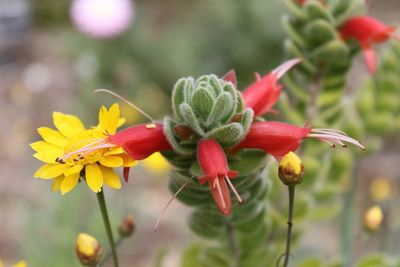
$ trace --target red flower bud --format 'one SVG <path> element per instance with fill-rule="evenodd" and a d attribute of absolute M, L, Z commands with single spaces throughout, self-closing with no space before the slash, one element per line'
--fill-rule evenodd
<path fill-rule="evenodd" d="M 327 129 L 312 129 L 308 127 L 299 127 L 297 126 L 279 122 L 257 122 L 252 124 L 248 134 L 242 142 L 233 149 L 233 153 L 242 148 L 251 148 L 260 149 L 272 155 L 279 160 L 285 155 L 291 151 L 295 151 L 300 146 L 301 142 L 304 138 L 315 138 L 328 143 L 333 147 L 335 143 L 345 147 L 345 142 L 353 144 L 363 149 L 364 148 L 359 142 L 340 131 Z"/>
<path fill-rule="evenodd" d="M 376 69 L 377 63 L 376 56 L 375 52 L 372 47 L 373 44 L 381 43 L 386 41 L 393 36 L 396 29 L 395 27 L 391 27 L 384 24 L 376 19 L 372 17 L 366 16 L 357 16 L 359 17 L 354 17 L 345 22 L 345 23 L 339 30 L 342 36 L 345 40 L 351 38 L 356 39 L 363 51 L 367 67 L 370 73 L 374 73 Z"/>
<path fill-rule="evenodd" d="M 231 69 L 229 72 L 224 75 L 222 79 L 228 82 L 230 82 L 235 85 L 236 88 L 237 84 L 237 81 L 236 74 L 234 69 Z"/>
<path fill-rule="evenodd" d="M 299 63 L 300 63 L 300 59 L 293 59 L 284 63 L 270 73 L 261 78 L 259 74 L 256 74 L 256 81 L 248 87 L 243 91 L 243 96 L 245 103 L 246 107 L 252 108 L 256 117 L 270 111 L 275 104 L 278 100 L 280 96 L 282 88 L 277 82 L 286 72 Z"/>
<path fill-rule="evenodd" d="M 163 125 L 160 123 L 154 123 L 149 124 L 143 124 L 134 126 L 117 133 L 108 137 L 108 142 L 117 146 L 121 146 L 133 159 L 137 160 L 141 160 L 146 158 L 152 154 L 159 151 L 172 149 L 171 145 L 168 142 L 163 132 Z"/>
<path fill-rule="evenodd" d="M 230 187 L 238 199 L 241 204 L 242 200 L 229 179 L 237 176 L 238 172 L 236 171 L 229 170 L 225 153 L 221 146 L 214 140 L 201 140 L 198 145 L 197 156 L 198 162 L 203 172 L 204 176 L 200 177 L 200 183 L 203 184 L 207 181 L 209 185 L 212 196 L 219 210 L 225 215 L 229 215 L 232 208 L 230 194 L 228 187 Z"/>

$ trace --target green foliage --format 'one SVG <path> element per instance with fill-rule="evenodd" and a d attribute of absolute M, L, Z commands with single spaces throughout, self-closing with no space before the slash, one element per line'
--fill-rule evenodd
<path fill-rule="evenodd" d="M 175 119 L 165 119 L 165 132 L 169 141 L 176 151 L 186 154 L 195 154 L 197 141 L 201 138 L 208 138 L 217 140 L 223 147 L 231 147 L 240 142 L 247 132 L 253 119 L 253 112 L 249 109 L 243 111 L 241 96 L 232 83 L 223 80 L 214 75 L 204 75 L 195 80 L 191 77 L 178 80 L 174 87 L 172 94 L 172 103 Z M 179 136 L 178 127 L 186 129 L 189 133 L 184 136 Z M 234 120 L 234 116 L 241 119 Z"/>
<path fill-rule="evenodd" d="M 358 92 L 357 103 L 357 108 L 366 131 L 375 135 L 386 135 L 394 133 L 400 129 L 400 104 L 399 100 L 400 90 L 400 80 L 398 74 L 400 71 L 400 45 L 397 43 L 393 43 L 392 47 L 381 60 L 380 66 L 376 74 L 365 82 Z"/>

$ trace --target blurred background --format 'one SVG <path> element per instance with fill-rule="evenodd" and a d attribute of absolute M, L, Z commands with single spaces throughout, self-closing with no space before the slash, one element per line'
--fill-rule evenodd
<path fill-rule="evenodd" d="M 154 117 L 161 118 L 170 112 L 169 95 L 176 80 L 184 76 L 214 73 L 221 76 L 233 67 L 236 71 L 241 89 L 254 80 L 254 71 L 264 74 L 284 60 L 283 43 L 285 35 L 279 21 L 284 8 L 279 1 L 259 0 L 201 0 L 104 0 L 94 5 L 92 0 L 36 0 L 0 0 L 0 155 L 0 258 L 9 265 L 22 258 L 31 266 L 52 266 L 63 267 L 80 266 L 75 256 L 75 239 L 80 232 L 86 232 L 97 237 L 107 247 L 103 226 L 95 197 L 86 186 L 80 186 L 63 197 L 50 191 L 50 182 L 32 178 L 34 171 L 42 164 L 33 158 L 28 144 L 39 139 L 36 127 L 52 125 L 52 111 L 58 111 L 78 115 L 88 126 L 97 124 L 97 114 L 101 104 L 109 105 L 117 101 L 112 96 L 94 92 L 95 89 L 106 88 L 125 96 Z M 121 191 L 105 190 L 113 224 L 117 225 L 125 214 L 135 215 L 137 231 L 120 249 L 123 266 L 149 267 L 162 260 L 164 267 L 175 267 L 179 265 L 182 249 L 197 239 L 185 225 L 188 208 L 177 202 L 170 207 L 163 219 L 159 231 L 155 233 L 153 227 L 158 215 L 171 196 L 167 187 L 168 167 L 157 162 L 144 162 L 132 170 L 130 182 Z M 399 249 L 400 219 L 396 205 L 400 167 L 399 139 L 392 136 L 388 138 L 386 149 L 361 161 L 354 213 L 357 218 L 354 228 L 356 239 L 354 257 L 358 258 L 368 253 L 381 252 L 395 253 Z M 297 258 L 312 254 L 331 259 L 340 255 L 339 237 L 337 219 L 315 222 L 306 229 Z M 371 1 L 370 13 L 390 24 L 399 23 L 400 4 L 398 0 Z M 363 231 L 364 212 L 372 205 L 376 197 L 385 199 L 383 223 L 378 231 L 368 232 Z M 123 116 L 127 119 L 127 125 L 145 121 L 136 111 L 121 103 Z M 380 163 L 371 168 L 371 162 Z"/>

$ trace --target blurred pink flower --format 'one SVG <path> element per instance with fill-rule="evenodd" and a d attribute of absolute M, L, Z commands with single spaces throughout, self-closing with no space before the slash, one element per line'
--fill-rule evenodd
<path fill-rule="evenodd" d="M 71 6 L 70 14 L 72 19 L 78 30 L 92 37 L 99 38 L 112 38 L 124 32 L 129 26 L 133 18 L 133 4 L 131 0 L 74 0 Z"/>

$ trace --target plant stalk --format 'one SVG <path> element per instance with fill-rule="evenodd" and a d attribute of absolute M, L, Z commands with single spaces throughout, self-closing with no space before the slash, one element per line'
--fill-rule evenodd
<path fill-rule="evenodd" d="M 289 263 L 290 253 L 291 243 L 292 235 L 293 219 L 294 209 L 295 189 L 295 185 L 288 185 L 289 197 L 289 216 L 287 224 L 288 224 L 287 236 L 286 247 L 285 258 L 283 267 L 287 267 Z"/>
<path fill-rule="evenodd" d="M 239 256 L 239 251 L 238 246 L 233 227 L 230 221 L 226 221 L 225 226 L 226 224 L 226 228 L 227 238 L 228 244 L 232 258 L 232 267 L 240 267 Z"/>
<path fill-rule="evenodd" d="M 119 267 L 118 256 L 117 258 L 116 248 L 111 227 L 108 213 L 103 190 L 96 194 L 101 212 L 103 220 L 106 230 L 109 243 L 113 260 L 114 264 L 114 267 Z"/>

